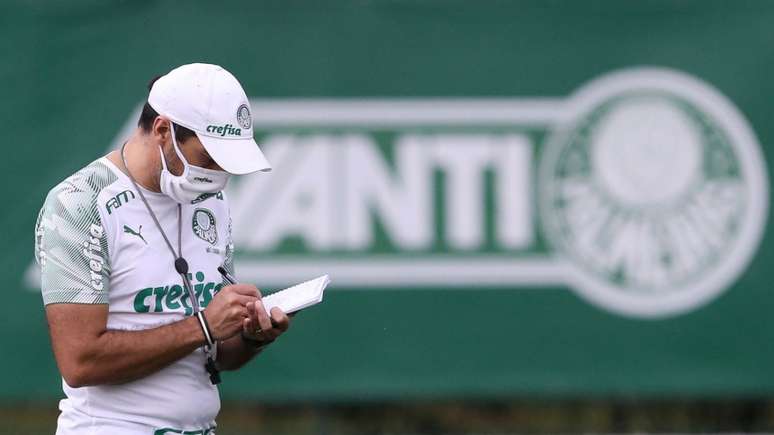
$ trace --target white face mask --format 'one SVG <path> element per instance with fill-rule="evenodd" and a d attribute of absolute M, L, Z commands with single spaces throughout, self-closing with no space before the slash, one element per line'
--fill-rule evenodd
<path fill-rule="evenodd" d="M 170 122 L 173 147 L 176 153 L 184 165 L 183 173 L 179 176 L 172 174 L 168 169 L 161 146 L 159 147 L 161 156 L 162 166 L 160 181 L 160 191 L 177 202 L 183 204 L 188 204 L 203 194 L 213 194 L 225 189 L 230 174 L 223 171 L 213 170 L 191 165 L 188 163 L 177 145 L 173 124 Z"/>

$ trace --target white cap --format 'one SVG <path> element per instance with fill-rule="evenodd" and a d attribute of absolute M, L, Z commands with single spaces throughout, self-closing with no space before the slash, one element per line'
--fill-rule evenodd
<path fill-rule="evenodd" d="M 158 113 L 168 118 L 173 122 L 194 131 L 213 160 L 228 173 L 239 175 L 259 171 L 270 171 L 271 166 L 254 140 L 249 100 L 237 79 L 222 67 L 209 64 L 195 63 L 181 66 L 156 80 L 151 89 L 148 98 L 149 105 Z"/>

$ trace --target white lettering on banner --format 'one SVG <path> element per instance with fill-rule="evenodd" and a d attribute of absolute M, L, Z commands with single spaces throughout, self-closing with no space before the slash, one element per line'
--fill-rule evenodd
<path fill-rule="evenodd" d="M 532 245 L 535 233 L 533 218 L 534 214 L 533 169 L 533 149 L 527 137 L 522 135 L 508 135 L 502 139 L 502 143 L 493 144 L 498 147 L 498 157 L 495 162 L 497 183 L 496 196 L 496 208 L 495 212 L 497 227 L 497 238 L 505 249 L 522 249 Z"/>
<path fill-rule="evenodd" d="M 344 199 L 346 212 L 347 236 L 347 247 L 351 249 L 363 249 L 369 247 L 373 242 L 372 214 L 380 219 L 395 245 L 404 250 L 415 250 L 428 248 L 433 240 L 430 167 L 427 158 L 427 149 L 417 142 L 398 140 L 394 148 L 394 166 L 390 168 L 378 151 L 375 145 L 369 138 L 362 136 L 350 136 L 341 142 L 346 151 L 346 163 L 344 169 L 344 175 L 346 182 Z"/>
<path fill-rule="evenodd" d="M 266 141 L 266 152 L 270 161 L 281 162 L 285 170 L 281 177 L 246 177 L 249 181 L 234 194 L 238 198 L 253 197 L 253 201 L 236 201 L 232 213 L 234 236 L 247 249 L 271 249 L 288 235 L 300 236 L 314 250 L 330 249 L 334 245 L 335 232 L 332 209 L 338 205 L 332 201 L 330 165 L 337 150 L 332 145 L 332 138 L 317 136 L 306 138 L 298 138 L 286 136 L 278 136 Z"/>
<path fill-rule="evenodd" d="M 405 139 L 424 143 L 433 153 L 433 160 L 447 175 L 446 195 L 445 199 L 446 209 L 444 215 L 447 219 L 446 237 L 452 247 L 461 250 L 476 250 L 483 244 L 484 216 L 484 171 L 492 168 L 495 172 L 498 214 L 496 221 L 498 242 L 510 248 L 526 248 L 532 240 L 530 180 L 528 178 L 531 166 L 531 147 L 527 137 L 520 135 L 458 135 L 410 136 Z"/>
<path fill-rule="evenodd" d="M 482 136 L 448 135 L 427 138 L 427 147 L 432 150 L 434 160 L 446 175 L 445 205 L 444 215 L 447 219 L 446 238 L 454 249 L 469 250 L 479 248 L 483 241 L 484 212 L 483 207 L 484 171 L 491 163 L 493 154 L 488 137 Z M 421 137 L 410 136 L 405 139 L 421 143 Z"/>
<path fill-rule="evenodd" d="M 317 135 L 307 136 L 271 135 L 265 139 L 264 147 L 270 161 L 284 165 L 283 177 L 252 176 L 232 192 L 234 199 L 249 195 L 270 206 L 257 214 L 254 201 L 236 200 L 232 212 L 236 240 L 250 250 L 271 251 L 288 237 L 301 237 L 312 251 L 325 251 L 339 248 L 356 251 L 371 248 L 374 242 L 373 224 L 375 219 L 383 223 L 388 236 L 397 248 L 408 251 L 430 249 L 434 243 L 433 172 L 440 169 L 446 176 L 444 216 L 447 220 L 445 237 L 451 247 L 461 250 L 477 250 L 483 243 L 484 190 L 483 175 L 486 169 L 494 169 L 500 212 L 497 217 L 497 234 L 508 248 L 524 248 L 532 241 L 530 192 L 528 180 L 531 154 L 529 140 L 524 136 L 465 135 L 408 135 L 398 136 L 393 147 L 394 164 L 389 164 L 371 139 L 364 135 Z"/>

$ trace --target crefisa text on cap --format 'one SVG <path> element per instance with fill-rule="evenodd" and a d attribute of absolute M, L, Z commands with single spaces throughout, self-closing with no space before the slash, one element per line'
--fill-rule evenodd
<path fill-rule="evenodd" d="M 208 125 L 206 131 L 209 133 L 218 133 L 222 137 L 227 135 L 230 136 L 241 136 L 241 128 L 236 128 L 230 124 L 229 124 L 219 126 L 215 125 Z"/>

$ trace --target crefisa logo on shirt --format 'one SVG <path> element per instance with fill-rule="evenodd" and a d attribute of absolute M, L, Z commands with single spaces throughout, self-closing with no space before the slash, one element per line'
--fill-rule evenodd
<path fill-rule="evenodd" d="M 87 260 L 89 265 L 90 273 L 89 280 L 93 289 L 99 291 L 104 288 L 103 276 L 102 274 L 104 266 L 103 254 L 103 249 L 101 241 L 104 234 L 103 227 L 93 222 L 89 227 L 87 240 L 83 242 L 83 246 L 82 253 Z"/>
<path fill-rule="evenodd" d="M 193 315 L 193 305 L 190 300 L 190 296 L 180 284 L 175 282 L 138 289 L 133 299 L 134 312 L 143 313 L 180 312 L 187 316 Z M 188 273 L 193 286 L 194 296 L 197 300 L 200 307 L 205 308 L 223 286 L 222 282 L 207 281 L 203 272 Z"/>
<path fill-rule="evenodd" d="M 434 288 L 486 287 L 513 288 L 567 287 L 595 305 L 624 316 L 654 318 L 679 314 L 699 308 L 733 285 L 746 268 L 761 239 L 768 209 L 768 180 L 759 144 L 747 121 L 731 101 L 707 83 L 681 72 L 658 68 L 634 68 L 606 74 L 585 85 L 568 98 L 435 99 L 251 101 L 255 133 L 275 172 L 237 177 L 229 184 L 237 265 L 241 278 L 268 286 L 283 285 L 328 272 L 339 287 Z M 193 230 L 204 240 L 217 240 L 212 214 L 196 211 Z"/>

